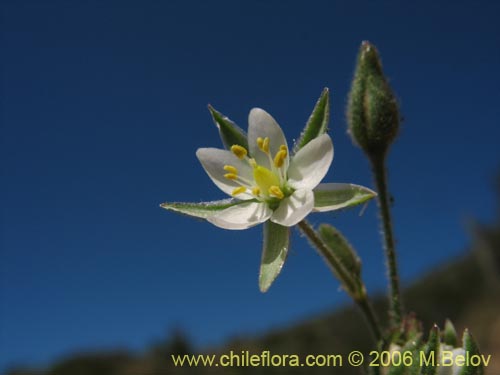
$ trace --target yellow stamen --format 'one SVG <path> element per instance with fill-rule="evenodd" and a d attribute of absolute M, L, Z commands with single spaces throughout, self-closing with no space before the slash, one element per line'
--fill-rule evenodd
<path fill-rule="evenodd" d="M 246 192 L 246 188 L 242 186 L 236 188 L 231 192 L 232 196 L 235 196 L 242 193 Z"/>
<path fill-rule="evenodd" d="M 257 165 L 253 170 L 254 179 L 260 189 L 264 192 L 268 192 L 270 187 L 279 185 L 280 183 L 278 176 L 268 169 L 259 165 Z"/>
<path fill-rule="evenodd" d="M 238 178 L 237 174 L 232 173 L 223 174 L 225 175 L 223 176 L 227 179 L 232 180 L 236 180 Z"/>
<path fill-rule="evenodd" d="M 284 198 L 284 194 L 278 186 L 271 186 L 268 191 L 270 195 L 271 195 L 279 199 L 283 199 Z"/>
<path fill-rule="evenodd" d="M 232 174 L 236 174 L 237 176 L 238 172 L 237 168 L 231 165 L 226 165 L 222 168 L 224 168 L 224 170 Z"/>
<path fill-rule="evenodd" d="M 260 194 L 260 188 L 258 186 L 254 186 L 256 187 L 253 187 L 252 192 L 253 195 L 255 196 L 259 196 Z"/>
<path fill-rule="evenodd" d="M 288 150 L 286 146 L 285 145 L 281 145 L 280 147 L 280 151 L 284 151 L 286 157 L 287 153 L 288 155 Z"/>
<path fill-rule="evenodd" d="M 252 166 L 253 168 L 257 167 L 258 164 L 256 163 L 255 159 L 251 158 L 248 161 L 251 167 Z"/>
<path fill-rule="evenodd" d="M 243 159 L 247 154 L 247 150 L 243 147 L 239 145 L 232 145 L 231 148 L 231 152 L 235 155 L 240 159 Z"/>
<path fill-rule="evenodd" d="M 263 143 L 264 141 L 262 137 L 258 137 L 256 141 L 257 144 L 260 150 L 263 150 Z"/>
<path fill-rule="evenodd" d="M 262 144 L 262 148 L 261 148 L 263 152 L 268 153 L 269 151 L 269 143 L 270 141 L 268 137 L 267 137 L 265 138 L 264 139 Z"/>
<path fill-rule="evenodd" d="M 269 138 L 267 137 L 263 139 L 262 137 L 258 137 L 256 141 L 256 142 L 258 146 L 261 151 L 267 154 L 269 151 Z"/>
<path fill-rule="evenodd" d="M 280 168 L 282 167 L 286 158 L 287 152 L 281 149 L 275 156 L 274 161 L 274 163 L 275 167 Z"/>

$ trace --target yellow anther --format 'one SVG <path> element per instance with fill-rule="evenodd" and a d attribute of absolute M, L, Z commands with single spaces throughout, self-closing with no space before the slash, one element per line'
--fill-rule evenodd
<path fill-rule="evenodd" d="M 281 150 L 275 155 L 274 162 L 275 167 L 280 168 L 282 167 L 286 158 L 287 153 L 283 150 Z"/>
<path fill-rule="evenodd" d="M 288 150 L 286 146 L 287 145 L 281 145 L 280 147 L 280 151 L 284 151 L 286 156 L 288 154 Z"/>
<path fill-rule="evenodd" d="M 259 148 L 262 152 L 267 153 L 269 152 L 269 139 L 267 136 L 266 138 L 258 137 L 256 141 L 257 144 Z"/>
<path fill-rule="evenodd" d="M 275 197 L 279 199 L 283 199 L 284 198 L 284 194 L 278 186 L 271 186 L 268 191 L 270 195 Z"/>
<path fill-rule="evenodd" d="M 247 150 L 243 147 L 239 145 L 232 145 L 231 148 L 231 152 L 240 159 L 243 159 L 247 154 Z"/>
<path fill-rule="evenodd" d="M 257 165 L 253 170 L 254 179 L 258 187 L 264 192 L 268 192 L 270 187 L 275 185 L 279 185 L 280 183 L 278 176 L 268 169 L 259 165 Z"/>
<path fill-rule="evenodd" d="M 230 165 L 226 165 L 222 168 L 224 168 L 224 170 L 232 174 L 236 174 L 237 176 L 238 172 L 238 171 L 236 167 Z"/>
<path fill-rule="evenodd" d="M 255 196 L 259 196 L 260 194 L 260 188 L 257 186 L 256 186 L 252 188 L 252 194 Z"/>
<path fill-rule="evenodd" d="M 264 139 L 262 137 L 258 137 L 256 141 L 257 144 L 260 150 L 263 150 L 263 145 Z"/>
<path fill-rule="evenodd" d="M 223 174 L 225 175 L 223 176 L 227 179 L 232 180 L 236 180 L 238 178 L 237 174 L 232 173 Z"/>
<path fill-rule="evenodd" d="M 236 188 L 231 192 L 232 196 L 235 196 L 242 193 L 246 192 L 246 188 L 242 186 Z"/>
<path fill-rule="evenodd" d="M 269 143 L 270 141 L 268 137 L 267 137 L 265 138 L 264 139 L 262 144 L 262 148 L 261 148 L 263 152 L 268 153 L 269 151 Z"/>
<path fill-rule="evenodd" d="M 254 168 L 256 168 L 258 165 L 255 160 L 256 159 L 250 158 L 248 161 L 251 167 L 252 166 Z"/>

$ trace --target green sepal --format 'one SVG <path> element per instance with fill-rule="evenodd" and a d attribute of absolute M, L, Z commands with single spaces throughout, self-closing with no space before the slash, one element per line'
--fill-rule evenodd
<path fill-rule="evenodd" d="M 269 220 L 264 223 L 264 238 L 262 254 L 259 277 L 259 287 L 262 292 L 266 292 L 274 281 L 280 272 L 286 259 L 289 247 L 289 228 L 272 222 Z"/>
<path fill-rule="evenodd" d="M 208 105 L 208 109 L 212 116 L 213 120 L 219 131 L 220 136 L 223 144 L 226 149 L 230 149 L 232 145 L 240 145 L 248 150 L 248 144 L 247 135 L 245 131 L 238 126 L 231 120 L 228 117 L 217 111 L 210 105 Z"/>
<path fill-rule="evenodd" d="M 465 355 L 473 356 L 474 355 L 480 355 L 479 349 L 474 339 L 470 333 L 468 329 L 465 329 L 463 335 L 462 342 L 463 340 L 463 348 L 465 351 Z M 463 366 L 461 372 L 460 370 L 460 375 L 484 375 L 484 369 L 482 360 L 478 366 L 474 366 L 471 364 L 468 366 Z"/>
<path fill-rule="evenodd" d="M 340 209 L 349 207 L 363 203 L 373 198 L 377 195 L 375 191 L 359 185 L 343 183 L 328 183 L 326 184 L 320 184 L 317 188 L 313 190 L 315 202 L 315 211 L 326 211 Z"/>
<path fill-rule="evenodd" d="M 257 200 L 241 200 L 229 198 L 227 199 L 215 201 L 195 203 L 187 202 L 162 203 L 160 207 L 183 214 L 191 216 L 205 219 L 223 210 L 236 205 L 252 202 Z"/>
<path fill-rule="evenodd" d="M 300 137 L 295 145 L 294 150 L 296 152 L 303 147 L 309 142 L 319 136 L 327 132 L 330 114 L 330 107 L 329 90 L 328 88 L 324 88 L 302 132 Z"/>
<path fill-rule="evenodd" d="M 434 325 L 430 332 L 429 338 L 427 343 L 424 349 L 425 358 L 433 358 L 435 363 L 422 363 L 422 366 L 420 374 L 423 375 L 435 375 L 437 370 L 437 366 L 436 366 L 439 362 L 440 338 L 440 333 L 438 325 Z"/>
<path fill-rule="evenodd" d="M 449 319 L 446 319 L 443 334 L 443 341 L 444 343 L 453 347 L 457 347 L 458 343 L 457 333 L 453 324 Z"/>
<path fill-rule="evenodd" d="M 348 271 L 353 275 L 359 278 L 361 274 L 361 261 L 353 248 L 346 238 L 334 227 L 328 224 L 321 224 L 319 227 L 318 232 L 322 240 L 335 255 L 345 268 Z"/>

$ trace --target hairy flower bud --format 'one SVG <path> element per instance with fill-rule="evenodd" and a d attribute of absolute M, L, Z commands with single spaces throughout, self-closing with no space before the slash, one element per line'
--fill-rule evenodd
<path fill-rule="evenodd" d="M 356 68 L 349 97 L 347 115 L 349 126 L 349 133 L 354 142 L 370 157 L 383 157 L 398 132 L 400 116 L 396 99 L 383 73 L 378 51 L 373 45 L 366 41 L 361 44 Z"/>

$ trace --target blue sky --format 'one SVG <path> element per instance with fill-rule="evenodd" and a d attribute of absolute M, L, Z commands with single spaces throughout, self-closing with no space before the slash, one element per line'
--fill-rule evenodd
<path fill-rule="evenodd" d="M 2 164 L 2 206 L 0 282 L 0 369 L 14 363 L 44 364 L 76 351 L 120 347 L 141 350 L 178 326 L 199 346 L 220 343 L 232 336 L 290 324 L 348 301 L 327 268 L 301 237 L 294 233 L 292 249 L 282 274 L 266 295 L 259 292 L 257 282 L 262 228 L 233 232 L 159 209 L 162 201 L 199 201 L 223 198 L 196 161 L 196 148 L 221 145 L 206 108 L 208 102 L 246 129 L 248 111 L 259 106 L 273 114 L 291 141 L 298 135 L 323 87 L 329 87 L 332 94 L 331 134 L 335 144 L 335 159 L 326 180 L 372 185 L 367 161 L 346 136 L 345 105 L 358 47 L 365 38 L 379 47 L 390 82 L 398 95 L 405 120 L 389 158 L 391 191 L 395 198 L 394 215 L 402 277 L 406 284 L 429 268 L 463 253 L 469 241 L 463 226 L 469 216 L 487 221 L 493 217 L 494 194 L 491 187 L 500 159 L 498 143 L 500 40 L 497 1 L 350 2 L 344 1 L 245 1 L 183 2 L 8 1 L 3 3 L 1 160 Z M 310 217 L 314 223 L 329 222 L 344 231 L 363 258 L 364 277 L 370 291 L 381 291 L 386 285 L 375 207 L 372 203 L 360 218 L 358 209 Z"/>

